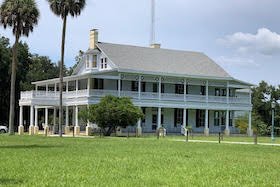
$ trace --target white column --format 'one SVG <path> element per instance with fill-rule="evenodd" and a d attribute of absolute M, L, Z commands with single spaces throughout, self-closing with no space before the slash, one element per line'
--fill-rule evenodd
<path fill-rule="evenodd" d="M 138 81 L 138 98 L 140 101 L 141 97 L 141 77 L 139 74 Z"/>
<path fill-rule="evenodd" d="M 70 82 L 66 81 L 66 93 L 69 92 L 69 83 Z"/>
<path fill-rule="evenodd" d="M 80 129 L 78 115 L 79 110 L 78 112 L 78 106 L 75 106 L 75 122 L 74 133 L 75 135 L 79 135 L 80 133 Z"/>
<path fill-rule="evenodd" d="M 24 133 L 23 118 L 23 107 L 21 104 L 20 108 L 19 117 L 19 122 L 18 133 L 19 135 L 23 135 Z"/>
<path fill-rule="evenodd" d="M 34 126 L 34 107 L 32 104 L 30 107 L 30 126 Z"/>
<path fill-rule="evenodd" d="M 20 113 L 19 118 L 19 125 L 22 126 L 23 126 L 23 106 L 20 106 L 20 110 L 19 115 Z"/>
<path fill-rule="evenodd" d="M 79 110 L 78 112 L 78 106 L 75 106 L 75 126 L 79 126 L 78 121 L 78 114 Z"/>
<path fill-rule="evenodd" d="M 187 83 L 185 78 L 184 80 L 184 101 L 186 101 L 187 87 Z"/>
<path fill-rule="evenodd" d="M 161 100 L 161 78 L 160 76 L 158 84 L 158 88 L 159 100 Z"/>
<path fill-rule="evenodd" d="M 35 107 L 35 121 L 34 134 L 37 135 L 39 130 L 38 121 L 38 109 L 39 108 Z"/>
<path fill-rule="evenodd" d="M 38 90 L 38 85 L 36 85 L 35 87 L 36 95 Z"/>
<path fill-rule="evenodd" d="M 229 123 L 229 110 L 227 110 L 226 113 L 226 124 L 225 135 L 229 135 L 230 134 Z"/>
<path fill-rule="evenodd" d="M 88 120 L 87 119 L 86 133 L 87 136 L 90 136 L 92 133 L 92 129 L 90 125 L 90 121 Z M 87 109 L 89 109 L 89 105 L 87 105 Z"/>
<path fill-rule="evenodd" d="M 158 116 L 157 124 L 157 128 L 160 128 L 161 126 L 161 109 L 159 106 L 158 110 L 158 114 L 157 118 Z"/>
<path fill-rule="evenodd" d="M 48 126 L 48 108 L 45 108 L 45 125 Z"/>
<path fill-rule="evenodd" d="M 249 114 L 248 127 L 247 132 L 248 136 L 253 136 L 252 125 L 252 119 L 251 121 L 252 116 L 252 112 L 250 111 L 249 110 Z"/>
<path fill-rule="evenodd" d="M 78 95 L 78 80 L 76 80 L 76 95 Z"/>
<path fill-rule="evenodd" d="M 187 124 L 187 111 L 185 107 L 183 110 L 183 127 L 186 128 Z"/>
<path fill-rule="evenodd" d="M 35 107 L 35 127 L 38 127 L 38 108 Z"/>
<path fill-rule="evenodd" d="M 69 126 L 69 108 L 70 107 L 66 106 L 66 114 L 65 119 L 66 117 L 65 122 L 65 126 Z"/>
<path fill-rule="evenodd" d="M 71 133 L 70 132 L 69 121 L 69 108 L 70 107 L 66 106 L 66 110 L 65 123 L 65 129 L 64 133 L 67 134 Z"/>
<path fill-rule="evenodd" d="M 205 111 L 205 123 L 204 134 L 207 136 L 209 136 L 209 120 L 208 122 L 209 111 L 207 108 Z"/>

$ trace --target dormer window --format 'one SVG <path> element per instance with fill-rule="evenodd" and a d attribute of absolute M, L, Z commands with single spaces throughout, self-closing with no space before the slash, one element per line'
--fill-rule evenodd
<path fill-rule="evenodd" d="M 89 68 L 89 61 L 90 63 L 89 55 L 86 55 L 86 68 Z"/>
<path fill-rule="evenodd" d="M 97 66 L 97 55 L 93 55 L 92 66 L 94 68 L 98 67 Z"/>
<path fill-rule="evenodd" d="M 97 55 L 86 55 L 86 68 L 96 68 L 97 66 Z"/>
<path fill-rule="evenodd" d="M 101 58 L 101 69 L 107 69 L 107 58 Z"/>

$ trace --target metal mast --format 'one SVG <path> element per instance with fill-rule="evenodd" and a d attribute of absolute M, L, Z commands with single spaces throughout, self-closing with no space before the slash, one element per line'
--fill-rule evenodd
<path fill-rule="evenodd" d="M 151 0 L 151 27 L 150 40 L 150 44 L 154 44 L 155 42 L 155 0 Z"/>

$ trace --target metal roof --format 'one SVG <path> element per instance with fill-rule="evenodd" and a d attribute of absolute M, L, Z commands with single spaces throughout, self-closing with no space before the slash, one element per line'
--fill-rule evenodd
<path fill-rule="evenodd" d="M 105 53 L 112 62 L 120 69 L 124 69 L 140 71 L 173 74 L 177 74 L 195 76 L 213 77 L 230 78 L 231 76 L 222 68 L 207 56 L 205 54 L 198 52 L 184 51 L 164 49 L 158 49 L 146 47 L 142 47 L 126 45 L 103 43 L 99 42 L 97 45 L 100 50 Z"/>

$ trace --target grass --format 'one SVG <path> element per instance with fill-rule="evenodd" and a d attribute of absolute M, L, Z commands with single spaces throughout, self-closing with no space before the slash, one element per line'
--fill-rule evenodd
<path fill-rule="evenodd" d="M 242 136 L 223 136 L 223 140 L 225 141 L 234 142 L 254 142 L 254 137 Z M 189 137 L 190 140 L 205 140 L 214 141 L 218 141 L 218 135 L 211 135 L 208 137 L 207 137 L 203 135 L 194 135 L 194 137 L 190 136 Z M 275 137 L 275 140 L 273 141 L 272 142 L 271 137 L 257 137 L 257 141 L 260 143 L 271 143 L 280 144 L 280 137 Z M 172 136 L 172 138 L 179 139 L 185 139 L 185 137 L 183 136 Z"/>
<path fill-rule="evenodd" d="M 240 186 L 275 186 L 280 185 L 279 178 L 280 159 L 279 155 L 280 151 L 280 147 L 272 146 L 248 145 L 215 144 L 203 143 L 189 143 L 174 141 L 176 137 L 166 138 L 158 140 L 154 137 L 136 138 L 62 138 L 47 138 L 39 136 L 34 137 L 26 136 L 21 137 L 17 136 L 10 136 L 0 135 L 0 186 Z"/>

